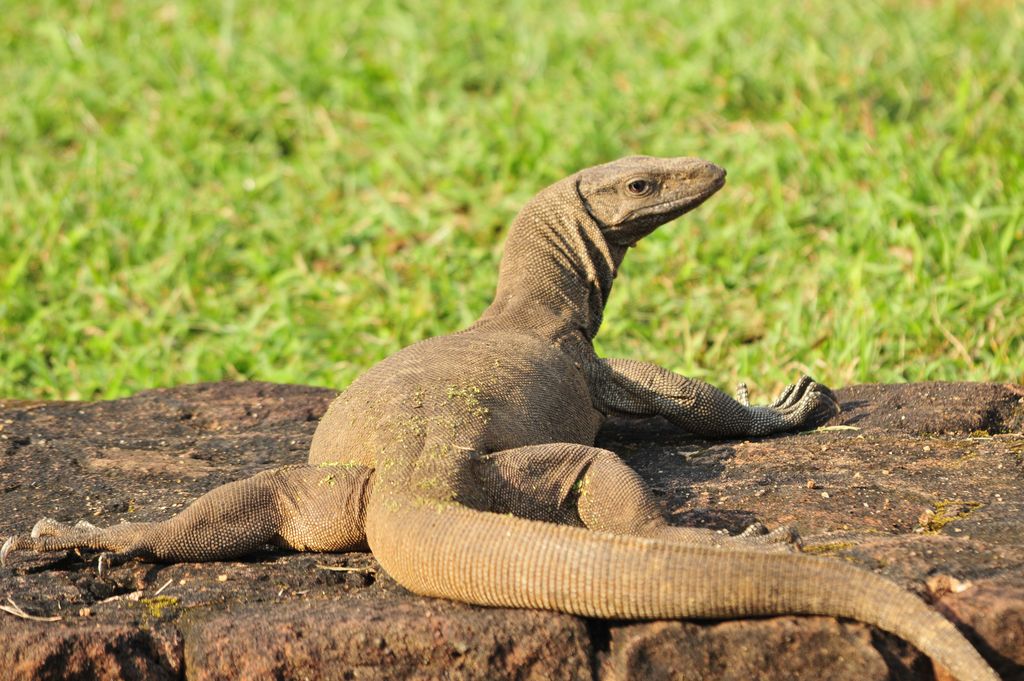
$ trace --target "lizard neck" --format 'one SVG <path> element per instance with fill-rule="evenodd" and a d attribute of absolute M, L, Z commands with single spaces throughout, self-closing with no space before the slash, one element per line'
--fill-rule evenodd
<path fill-rule="evenodd" d="M 527 330 L 556 342 L 580 334 L 589 342 L 597 333 L 614 279 L 628 247 L 609 244 L 598 225 L 585 208 L 577 190 L 577 178 L 572 176 L 545 189 L 526 205 L 514 221 L 504 248 L 495 298 L 477 324 Z"/>

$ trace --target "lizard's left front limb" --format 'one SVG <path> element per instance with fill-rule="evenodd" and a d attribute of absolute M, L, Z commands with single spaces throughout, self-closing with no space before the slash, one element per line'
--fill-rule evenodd
<path fill-rule="evenodd" d="M 642 416 L 660 415 L 691 433 L 702 436 L 717 437 L 759 436 L 807 427 L 821 423 L 840 410 L 832 391 L 804 375 L 797 383 L 786 388 L 774 402 L 765 406 L 751 406 L 745 403 L 745 391 L 741 390 L 741 402 L 705 382 L 684 377 L 650 363 L 621 359 L 601 359 L 595 364 L 591 378 L 591 391 L 595 407 L 602 412 Z"/>

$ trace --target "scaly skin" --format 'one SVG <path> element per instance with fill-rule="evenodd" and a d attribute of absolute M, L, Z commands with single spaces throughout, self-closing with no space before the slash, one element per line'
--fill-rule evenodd
<path fill-rule="evenodd" d="M 469 329 L 412 345 L 371 368 L 332 403 L 314 435 L 308 464 L 269 471 L 213 490 L 176 517 L 161 523 L 128 524 L 106 529 L 41 520 L 29 535 L 16 535 L 3 544 L 0 560 L 14 550 L 50 551 L 75 547 L 105 550 L 100 567 L 135 557 L 169 561 L 215 560 L 248 553 L 269 542 L 305 550 L 370 550 L 395 579 L 414 592 L 484 605 L 546 608 L 588 616 L 616 618 L 722 618 L 782 614 L 818 614 L 854 618 L 901 635 L 963 681 L 996 680 L 997 675 L 949 622 L 891 582 L 847 564 L 795 553 L 793 534 L 784 528 L 769 534 L 757 526 L 737 538 L 668 525 L 641 479 L 613 453 L 592 446 L 607 414 L 661 415 L 688 431 L 710 437 L 757 436 L 807 427 L 831 416 L 838 408 L 830 390 L 804 377 L 768 406 L 749 407 L 743 386 L 736 401 L 711 386 L 639 361 L 597 358 L 592 346 L 615 275 L 628 248 L 653 230 L 701 204 L 724 184 L 725 171 L 700 159 L 631 157 L 582 171 L 543 190 L 518 215 L 506 244 L 494 302 Z"/>

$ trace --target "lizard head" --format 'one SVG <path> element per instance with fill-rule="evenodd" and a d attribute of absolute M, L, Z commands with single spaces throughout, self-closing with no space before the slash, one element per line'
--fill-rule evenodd
<path fill-rule="evenodd" d="M 581 171 L 577 174 L 576 189 L 587 211 L 600 226 L 603 234 L 609 243 L 620 246 L 631 246 L 660 226 L 697 207 L 724 185 L 726 173 L 721 167 L 697 158 L 662 158 L 643 156 L 632 156 Z"/>

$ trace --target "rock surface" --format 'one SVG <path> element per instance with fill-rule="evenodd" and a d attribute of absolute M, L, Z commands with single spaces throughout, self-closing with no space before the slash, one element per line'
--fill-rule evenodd
<path fill-rule="evenodd" d="M 934 679 L 931 662 L 896 638 L 857 623 L 817 617 L 786 617 L 720 622 L 598 622 L 555 613 L 481 608 L 412 596 L 391 580 L 368 554 L 289 554 L 269 551 L 247 561 L 172 565 L 128 563 L 100 580 L 92 563 L 72 553 L 13 555 L 11 567 L 0 571 L 0 604 L 59 620 L 38 622 L 0 611 L 0 666 L 7 678 L 156 679 L 689 679 Z M 674 522 L 738 531 L 753 521 L 794 526 L 805 538 L 805 550 L 880 572 L 921 595 L 958 624 L 1006 679 L 1024 679 L 1024 387 L 993 384 L 856 385 L 838 392 L 844 411 L 822 430 L 768 439 L 711 443 L 683 435 L 661 420 L 609 422 L 600 444 L 618 452 L 650 482 Z M 271 467 L 303 460 L 317 420 L 334 394 L 330 390 L 256 383 L 225 383 L 149 391 L 127 399 L 98 403 L 0 401 L 0 537 L 29 528 L 41 516 L 101 523 L 164 518 L 214 486 Z"/>

